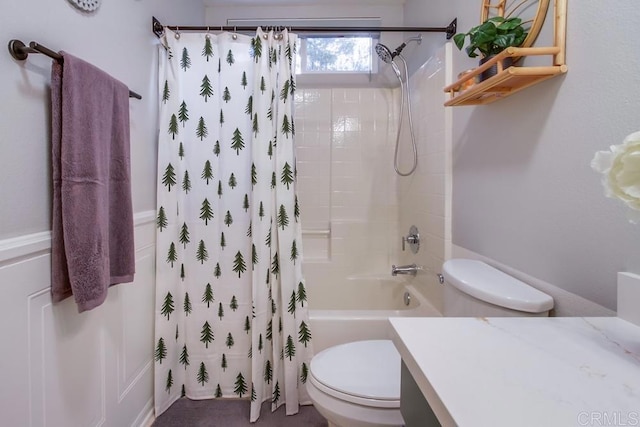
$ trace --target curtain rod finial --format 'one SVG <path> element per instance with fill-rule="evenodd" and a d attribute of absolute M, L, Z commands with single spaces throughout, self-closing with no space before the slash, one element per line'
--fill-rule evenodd
<path fill-rule="evenodd" d="M 152 30 L 155 35 L 159 38 L 164 34 L 164 28 L 160 21 L 154 17 L 152 17 Z"/>
<path fill-rule="evenodd" d="M 449 40 L 456 34 L 457 30 L 457 18 L 453 18 L 455 19 L 447 26 L 446 31 L 446 36 L 447 40 Z"/>

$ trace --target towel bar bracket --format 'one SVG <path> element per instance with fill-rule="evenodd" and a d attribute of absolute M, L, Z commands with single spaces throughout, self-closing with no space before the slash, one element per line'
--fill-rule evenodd
<path fill-rule="evenodd" d="M 17 60 L 22 61 L 27 59 L 30 48 L 28 48 L 21 40 L 11 39 L 8 45 L 9 51 L 12 57 Z"/>
<path fill-rule="evenodd" d="M 23 60 L 27 59 L 29 53 L 38 53 L 43 54 L 57 61 L 62 62 L 64 57 L 62 55 L 47 48 L 34 41 L 30 42 L 29 46 L 26 46 L 21 40 L 12 39 L 9 43 L 9 49 L 11 54 L 15 59 L 19 60 Z"/>

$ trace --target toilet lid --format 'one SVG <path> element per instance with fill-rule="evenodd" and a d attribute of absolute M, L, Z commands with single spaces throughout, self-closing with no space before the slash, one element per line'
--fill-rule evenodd
<path fill-rule="evenodd" d="M 443 264 L 443 272 L 445 280 L 460 291 L 480 300 L 502 307 L 518 311 L 534 313 L 540 313 L 550 310 L 555 305 L 552 297 L 509 275 L 481 261 L 470 259 L 450 259 Z"/>
<path fill-rule="evenodd" d="M 349 343 L 332 347 L 321 352 L 314 356 L 310 364 L 310 371 L 313 379 L 322 385 L 322 390 L 339 398 L 346 398 L 351 401 L 372 406 L 398 407 L 400 397 L 400 373 L 401 357 L 390 340 L 369 340 Z M 374 403 L 381 400 L 380 405 Z"/>

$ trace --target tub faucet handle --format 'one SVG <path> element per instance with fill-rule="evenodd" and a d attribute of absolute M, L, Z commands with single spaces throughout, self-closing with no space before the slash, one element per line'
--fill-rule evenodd
<path fill-rule="evenodd" d="M 401 266 L 392 265 L 392 270 L 391 272 L 392 276 L 397 276 L 398 274 L 405 275 L 410 275 L 415 276 L 420 268 L 414 263 L 409 265 Z"/>
<path fill-rule="evenodd" d="M 406 247 L 405 246 L 407 242 L 412 253 L 416 254 L 419 250 L 420 244 L 420 237 L 419 232 L 416 226 L 412 225 L 410 228 L 408 235 L 402 237 L 402 251 L 405 251 Z"/>
<path fill-rule="evenodd" d="M 405 236 L 402 237 L 402 249 L 404 252 L 405 248 L 405 243 L 414 244 L 418 243 L 419 241 L 419 237 L 416 235 L 410 235 L 412 234 Z"/>

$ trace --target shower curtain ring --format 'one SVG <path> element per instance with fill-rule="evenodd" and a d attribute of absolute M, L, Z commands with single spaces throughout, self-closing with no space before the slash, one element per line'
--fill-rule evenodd
<path fill-rule="evenodd" d="M 180 36 L 179 27 L 176 26 L 176 30 L 175 37 L 176 40 L 179 40 L 181 35 Z"/>
<path fill-rule="evenodd" d="M 237 31 L 237 27 L 235 25 L 234 27 L 234 31 L 232 35 L 232 39 L 235 40 L 237 40 L 237 36 L 238 38 L 236 31 Z"/>
<path fill-rule="evenodd" d="M 207 26 L 207 32 L 205 36 L 206 39 L 210 39 L 210 28 L 211 27 Z"/>

